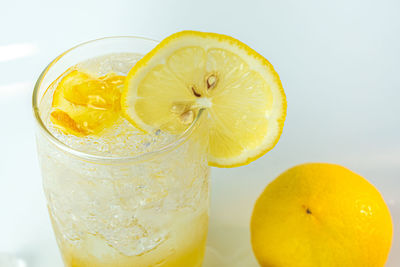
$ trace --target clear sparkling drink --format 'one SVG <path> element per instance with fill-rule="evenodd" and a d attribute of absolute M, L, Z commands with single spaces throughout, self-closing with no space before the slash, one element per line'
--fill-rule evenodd
<path fill-rule="evenodd" d="M 188 267 L 201 266 L 204 254 L 208 223 L 209 187 L 208 183 L 209 171 L 206 153 L 207 145 L 196 130 L 201 119 L 196 120 L 185 133 L 177 136 L 158 130 L 152 133 L 144 133 L 136 128 L 121 115 L 116 116 L 100 133 L 79 135 L 69 133 L 57 126 L 51 118 L 56 90 L 63 78 L 74 70 L 83 71 L 98 78 L 111 73 L 122 76 L 126 75 L 139 58 L 156 44 L 148 39 L 126 38 L 108 38 L 87 43 L 73 49 L 59 57 L 47 68 L 39 79 L 34 92 L 34 111 L 38 122 L 37 141 L 39 159 L 42 171 L 44 189 L 47 200 L 49 212 L 55 234 L 65 265 L 69 267 L 136 266 L 183 266 Z M 90 106 L 89 102 L 70 106 L 76 109 L 82 109 L 88 120 L 101 121 L 95 107 Z"/>

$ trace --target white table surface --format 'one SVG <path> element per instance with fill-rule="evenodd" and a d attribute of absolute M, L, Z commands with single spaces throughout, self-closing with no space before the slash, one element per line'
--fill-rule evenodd
<path fill-rule="evenodd" d="M 222 261 L 205 266 L 257 266 L 251 253 L 248 229 L 249 220 L 254 201 L 265 186 L 282 171 L 296 164 L 306 162 L 330 162 L 342 164 L 369 179 L 382 193 L 392 212 L 395 231 L 393 246 L 387 267 L 400 266 L 400 33 L 400 2 L 395 0 L 371 1 L 295 1 L 208 1 L 77 1 L 0 1 L 0 251 L 16 254 L 26 260 L 28 267 L 55 267 L 62 266 L 47 214 L 35 149 L 33 119 L 31 112 L 31 94 L 35 80 L 47 63 L 63 51 L 83 41 L 111 35 L 136 35 L 161 39 L 176 31 L 187 29 L 218 32 L 231 35 L 248 44 L 270 60 L 280 75 L 287 95 L 288 115 L 281 140 L 273 151 L 248 166 L 231 169 L 213 169 L 210 243 L 215 249 L 209 255 Z M 229 240 L 229 246 L 221 244 L 221 240 Z"/>

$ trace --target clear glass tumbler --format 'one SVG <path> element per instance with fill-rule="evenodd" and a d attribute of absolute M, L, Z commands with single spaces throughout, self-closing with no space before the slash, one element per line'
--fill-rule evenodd
<path fill-rule="evenodd" d="M 201 111 L 191 126 L 175 141 L 159 149 L 132 157 L 100 156 L 79 151 L 57 139 L 49 130 L 43 118 L 46 111 L 42 108 L 52 103 L 41 103 L 43 96 L 51 84 L 70 67 L 88 59 L 111 53 L 133 53 L 146 54 L 156 45 L 156 41 L 134 37 L 111 37 L 88 42 L 72 48 L 55 59 L 43 72 L 36 84 L 33 95 L 33 106 L 37 127 L 36 133 L 38 154 L 43 178 L 43 186 L 54 231 L 65 265 L 69 267 L 177 266 L 182 267 L 201 266 L 204 255 L 208 224 L 209 192 L 209 170 L 206 153 L 207 145 L 200 135 Z"/>

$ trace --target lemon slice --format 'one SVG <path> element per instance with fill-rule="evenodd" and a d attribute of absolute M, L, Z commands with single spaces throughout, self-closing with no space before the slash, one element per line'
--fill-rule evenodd
<path fill-rule="evenodd" d="M 78 136 L 94 135 L 99 133 L 114 122 L 118 118 L 120 109 L 120 97 L 125 77 L 111 73 L 101 77 L 94 77 L 84 72 L 77 70 L 72 70 L 63 77 L 58 84 L 53 95 L 52 110 L 50 117 L 53 124 L 62 131 L 67 134 L 72 134 Z"/>
<path fill-rule="evenodd" d="M 286 114 L 286 98 L 278 75 L 267 60 L 248 46 L 231 37 L 224 35 L 191 31 L 184 31 L 172 35 L 165 39 L 133 67 L 127 76 L 121 100 L 121 107 L 127 118 L 137 127 L 147 131 L 163 130 L 176 134 L 183 132 L 194 120 L 201 109 L 205 109 L 206 124 L 209 141 L 209 165 L 221 167 L 233 167 L 247 164 L 264 154 L 275 146 L 281 134 Z"/>

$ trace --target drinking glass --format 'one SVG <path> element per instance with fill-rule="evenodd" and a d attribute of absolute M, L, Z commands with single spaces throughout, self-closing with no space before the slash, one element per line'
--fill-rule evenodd
<path fill-rule="evenodd" d="M 68 69 L 80 62 L 103 55 L 114 53 L 135 53 L 144 55 L 157 45 L 157 41 L 136 37 L 110 37 L 84 43 L 66 51 L 49 64 L 37 81 L 33 95 L 33 107 L 37 128 L 36 132 L 37 148 L 49 213 L 55 235 L 65 266 L 70 267 L 176 266 L 183 267 L 201 266 L 204 255 L 208 223 L 209 195 L 209 169 L 207 161 L 207 144 L 199 131 L 202 121 L 200 112 L 191 126 L 174 141 L 160 148 L 134 156 L 124 157 L 110 154 L 100 155 L 87 153 L 61 141 L 50 131 L 44 118 L 51 103 L 43 98 L 50 85 Z"/>

